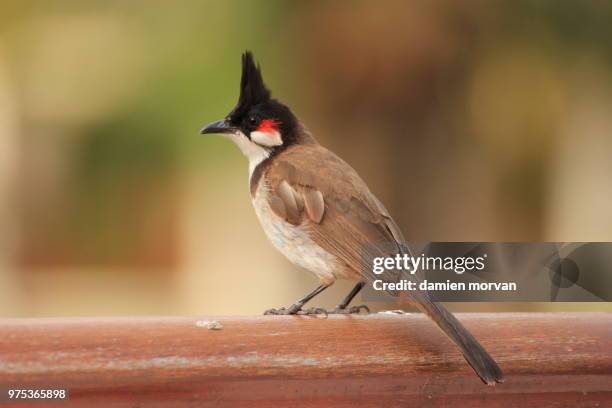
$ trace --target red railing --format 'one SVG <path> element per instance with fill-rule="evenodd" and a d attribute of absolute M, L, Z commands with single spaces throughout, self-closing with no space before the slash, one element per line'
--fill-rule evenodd
<path fill-rule="evenodd" d="M 458 314 L 459 318 L 492 354 L 504 371 L 507 381 L 494 387 L 485 386 L 471 370 L 456 347 L 427 319 L 420 314 L 316 317 L 234 317 L 19 319 L 0 319 L 0 402 L 0 406 L 117 407 L 386 407 L 438 406 L 535 407 L 612 407 L 612 313 L 526 313 L 522 314 Z M 66 389 L 70 398 L 66 401 L 28 402 L 7 402 L 8 389 Z"/>

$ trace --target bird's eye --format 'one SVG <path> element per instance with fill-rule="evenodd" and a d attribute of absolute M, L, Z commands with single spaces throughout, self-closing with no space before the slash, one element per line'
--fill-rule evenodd
<path fill-rule="evenodd" d="M 258 121 L 256 116 L 250 116 L 249 118 L 249 122 L 252 126 L 253 125 L 257 124 L 257 120 Z"/>

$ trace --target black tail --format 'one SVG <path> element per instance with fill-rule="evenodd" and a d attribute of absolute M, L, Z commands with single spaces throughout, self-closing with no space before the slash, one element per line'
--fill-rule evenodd
<path fill-rule="evenodd" d="M 491 385 L 503 382 L 504 378 L 501 369 L 488 353 L 465 327 L 441 304 L 431 301 L 427 296 L 419 297 L 419 299 L 414 299 L 416 306 L 434 320 L 440 328 L 461 350 L 465 358 L 477 374 L 486 384 Z"/>

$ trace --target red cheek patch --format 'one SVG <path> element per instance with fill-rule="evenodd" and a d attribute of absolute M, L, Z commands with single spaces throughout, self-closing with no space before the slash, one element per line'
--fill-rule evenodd
<path fill-rule="evenodd" d="M 278 132 L 279 130 L 280 122 L 273 119 L 265 119 L 260 122 L 260 123 L 257 129 L 257 131 L 263 132 L 266 133 Z"/>

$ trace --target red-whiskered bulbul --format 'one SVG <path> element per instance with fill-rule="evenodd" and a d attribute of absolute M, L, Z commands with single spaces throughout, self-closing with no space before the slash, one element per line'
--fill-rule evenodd
<path fill-rule="evenodd" d="M 375 256 L 392 257 L 405 246 L 401 231 L 381 202 L 375 197 L 353 168 L 336 155 L 319 144 L 287 106 L 272 97 L 263 80 L 260 68 L 249 51 L 242 56 L 242 73 L 238 103 L 225 119 L 209 124 L 201 130 L 201 134 L 223 134 L 235 142 L 249 161 L 250 192 L 254 208 L 264 230 L 273 245 L 293 263 L 313 273 L 321 283 L 317 288 L 289 307 L 269 310 L 265 314 L 295 314 L 302 311 L 304 304 L 333 284 L 336 279 L 347 279 L 357 281 L 357 285 L 333 312 L 358 312 L 360 308 L 347 308 L 348 304 L 367 282 L 376 278 L 363 253 L 365 248 Z M 494 360 L 463 325 L 441 304 L 432 301 L 426 292 L 411 291 L 405 298 L 434 320 L 443 332 L 458 345 L 466 359 L 483 381 L 490 385 L 503 381 L 502 372 Z"/>

